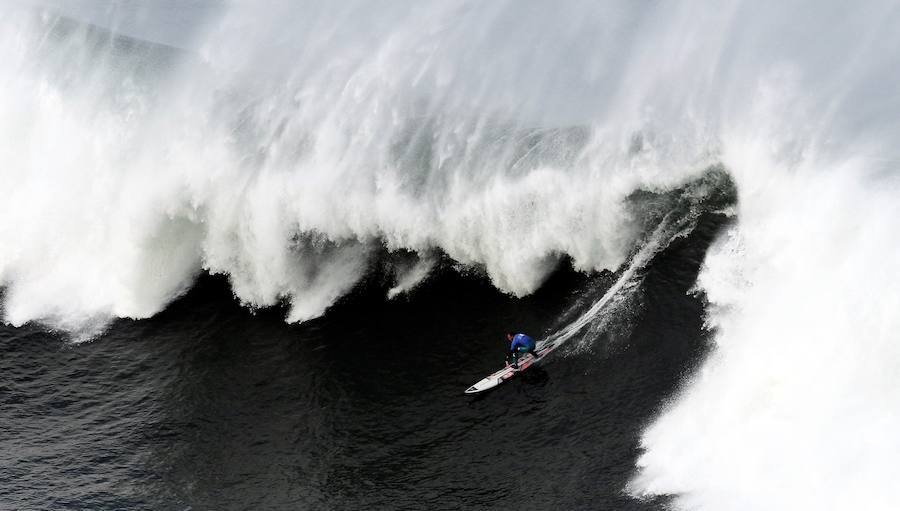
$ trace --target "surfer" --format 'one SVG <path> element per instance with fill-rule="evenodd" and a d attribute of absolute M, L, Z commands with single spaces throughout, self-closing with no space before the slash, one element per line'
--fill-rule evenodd
<path fill-rule="evenodd" d="M 464 393 L 471 394 L 483 392 L 493 388 L 508 380 L 529 367 L 541 357 L 545 357 L 559 345 L 560 338 L 551 338 L 544 341 L 539 355 L 536 342 L 530 336 L 520 333 L 506 333 L 508 345 L 505 367 L 484 378 L 468 388 Z M 522 355 L 530 352 L 535 359 L 526 360 L 521 368 L 518 363 Z"/>
<path fill-rule="evenodd" d="M 510 343 L 509 351 L 507 355 L 507 364 L 512 366 L 513 368 L 518 369 L 518 362 L 519 356 L 529 352 L 537 359 L 536 346 L 535 341 L 530 337 L 522 333 L 512 334 L 514 333 L 507 333 L 506 335 L 507 339 Z M 513 362 L 510 364 L 510 359 Z"/>

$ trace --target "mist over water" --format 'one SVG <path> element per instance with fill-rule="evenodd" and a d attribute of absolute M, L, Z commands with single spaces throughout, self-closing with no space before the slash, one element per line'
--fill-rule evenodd
<path fill-rule="evenodd" d="M 99 6 L 87 2 L 55 5 L 4 4 L 0 30 L 0 264 L 5 322 L 18 326 L 32 321 L 90 338 L 116 318 L 147 318 L 162 311 L 204 272 L 226 276 L 237 299 L 251 309 L 286 304 L 289 323 L 319 317 L 384 260 L 396 275 L 390 297 L 412 290 L 444 256 L 516 297 L 534 293 L 564 259 L 584 273 L 624 268 L 648 241 L 650 211 L 634 200 L 635 192 L 665 193 L 699 181 L 712 168 L 722 168 L 738 191 L 733 223 L 710 249 L 695 288 L 707 301 L 706 318 L 714 345 L 711 355 L 645 431 L 636 474 L 625 491 L 636 498 L 670 494 L 683 509 L 891 509 L 900 501 L 892 467 L 900 452 L 898 389 L 900 309 L 900 153 L 900 9 L 895 2 L 685 2 L 667 4 L 502 2 L 276 3 L 215 3 Z M 191 23 L 167 24 L 183 11 Z"/>

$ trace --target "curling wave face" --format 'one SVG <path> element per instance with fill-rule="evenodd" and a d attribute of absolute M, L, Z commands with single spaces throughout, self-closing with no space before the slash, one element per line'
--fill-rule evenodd
<path fill-rule="evenodd" d="M 717 349 L 697 376 L 646 432 L 632 495 L 678 494 L 678 505 L 703 509 L 890 508 L 900 501 L 888 469 L 899 450 L 900 408 L 897 404 L 900 255 L 897 164 L 900 67 L 900 13 L 894 3 L 683 2 L 663 5 L 504 2 L 479 4 L 460 2 L 397 2 L 375 8 L 363 2 L 255 5 L 236 3 L 204 11 L 188 35 L 149 31 L 154 13 L 142 13 L 141 33 L 117 11 L 64 18 L 45 10 L 6 6 L 0 33 L 0 279 L 5 287 L 4 320 L 17 325 L 33 320 L 75 332 L 91 332 L 113 317 L 150 317 L 186 289 L 199 271 L 226 274 L 238 299 L 254 308 L 289 302 L 291 322 L 316 317 L 361 279 L 382 249 L 403 254 L 394 294 L 415 286 L 440 252 L 467 267 L 481 268 L 497 287 L 519 296 L 535 291 L 564 254 L 582 271 L 619 268 L 643 237 L 642 218 L 626 200 L 637 190 L 672 191 L 721 164 L 738 187 L 737 223 L 710 252 L 698 285 L 710 302 L 707 314 Z M 148 44 L 86 23 L 92 22 L 156 41 Z"/>

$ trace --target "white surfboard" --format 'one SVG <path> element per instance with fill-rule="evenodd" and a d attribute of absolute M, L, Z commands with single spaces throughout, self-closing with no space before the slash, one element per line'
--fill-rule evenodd
<path fill-rule="evenodd" d="M 518 369 L 508 366 L 490 375 L 471 386 L 464 392 L 467 394 L 473 394 L 482 392 L 493 388 L 510 379 L 518 373 L 524 371 L 542 359 L 549 353 L 559 346 L 559 341 L 551 343 L 546 343 L 538 347 L 536 357 L 529 353 L 519 358 L 518 365 Z"/>

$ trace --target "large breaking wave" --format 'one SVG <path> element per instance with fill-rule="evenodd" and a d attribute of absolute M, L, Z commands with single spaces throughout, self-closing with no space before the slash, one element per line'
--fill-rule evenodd
<path fill-rule="evenodd" d="M 507 5 L 477 8 L 466 4 L 422 7 L 409 4 L 361 14 L 362 5 L 339 12 L 314 6 L 304 10 L 235 6 L 201 37 L 195 55 L 107 36 L 103 31 L 58 18 L 20 19 L 6 28 L 4 136 L 13 142 L 3 161 L 9 188 L 3 246 L 15 247 L 3 257 L 7 319 L 16 324 L 36 319 L 66 328 L 110 316 L 147 317 L 184 289 L 199 269 L 229 275 L 236 295 L 251 307 L 289 301 L 291 322 L 318 316 L 364 274 L 375 247 L 410 251 L 427 258 L 437 249 L 463 264 L 481 266 L 500 289 L 519 295 L 533 291 L 566 253 L 580 269 L 616 268 L 623 260 L 636 236 L 622 202 L 635 188 L 672 186 L 707 168 L 711 155 L 682 149 L 699 143 L 661 134 L 634 118 L 623 131 L 590 124 L 601 112 L 616 108 L 612 97 L 597 96 L 591 85 L 605 82 L 597 69 L 586 76 L 583 59 L 606 61 L 590 48 L 607 46 L 574 6 L 557 13 L 557 29 L 546 33 L 546 12 Z M 502 38 L 493 26 L 506 26 Z M 575 23 L 583 29 L 566 34 Z M 582 46 L 584 36 L 596 43 Z"/>
<path fill-rule="evenodd" d="M 148 318 L 186 290 L 200 271 L 227 275 L 237 298 L 253 308 L 288 302 L 290 322 L 317 317 L 356 284 L 380 256 L 396 261 L 397 294 L 414 286 L 441 254 L 484 272 L 498 288 L 520 296 L 534 291 L 564 257 L 580 270 L 617 269 L 643 238 L 642 216 L 627 199 L 637 190 L 671 191 L 722 165 L 737 187 L 736 223 L 711 250 L 697 285 L 706 297 L 716 348 L 703 368 L 646 432 L 632 495 L 673 494 L 684 509 L 892 508 L 900 501 L 891 468 L 900 450 L 898 427 L 900 255 L 898 188 L 900 86 L 900 13 L 895 3 L 684 2 L 667 4 L 488 2 L 303 3 L 237 3 L 206 6 L 175 31 L 152 9 L 123 12 L 67 4 L 66 16 L 7 3 L 0 33 L 0 278 L 5 288 L 3 318 L 14 325 L 36 320 L 57 328 L 90 333 L 116 317 Z M 115 35 L 91 23 L 155 41 L 150 43 Z"/>

